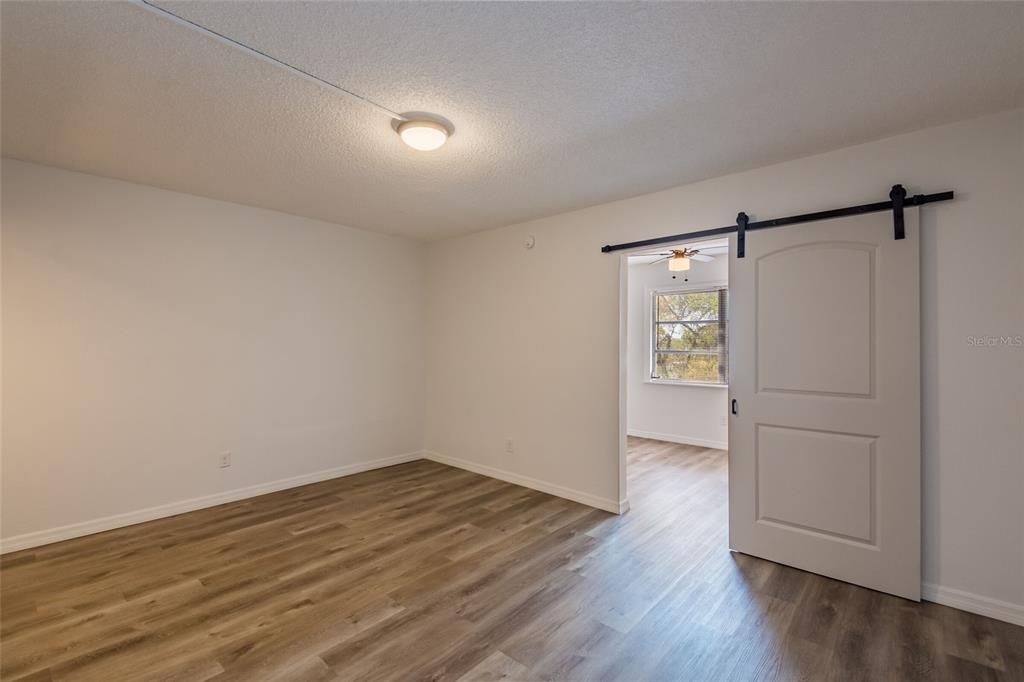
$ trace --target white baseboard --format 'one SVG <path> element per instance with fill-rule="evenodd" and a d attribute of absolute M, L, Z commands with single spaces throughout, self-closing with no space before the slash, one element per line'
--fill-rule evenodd
<path fill-rule="evenodd" d="M 921 583 L 922 599 L 943 605 L 1014 624 L 1024 626 L 1024 605 L 994 599 L 980 595 L 931 583 Z"/>
<path fill-rule="evenodd" d="M 727 450 L 729 445 L 724 441 L 715 441 L 655 432 L 642 431 L 630 429 L 627 433 L 632 436 L 662 441 L 696 446 L 700 447 Z"/>
<path fill-rule="evenodd" d="M 616 501 L 470 461 L 425 451 L 372 460 L 251 486 L 88 521 L 20 535 L 0 540 L 0 555 L 141 523 L 313 483 L 404 463 L 424 458 L 557 496 L 617 514 L 624 514 L 630 507 L 627 499 Z M 922 598 L 928 601 L 1014 624 L 1024 626 L 1024 605 L 995 599 L 931 583 L 922 583 Z M 675 442 L 664 435 L 645 432 L 629 432 L 635 436 Z M 686 443 L 710 447 L 718 446 L 686 440 Z"/>
<path fill-rule="evenodd" d="M 462 459 L 451 457 L 430 451 L 424 451 L 423 458 L 465 470 L 567 499 L 592 507 L 617 514 L 621 514 L 628 510 L 628 500 L 617 501 L 592 495 L 587 493 L 544 481 Z"/>
<path fill-rule="evenodd" d="M 415 452 L 358 463 L 199 497 L 40 531 L 14 536 L 0 540 L 0 554 L 4 554 L 167 517 L 313 483 L 422 459 L 422 452 Z"/>

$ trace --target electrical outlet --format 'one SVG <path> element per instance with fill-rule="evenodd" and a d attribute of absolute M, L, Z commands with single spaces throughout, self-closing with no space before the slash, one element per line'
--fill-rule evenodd
<path fill-rule="evenodd" d="M 724 415 L 720 417 L 720 425 L 722 426 L 726 426 L 728 422 L 727 421 L 727 416 Z"/>
<path fill-rule="evenodd" d="M 513 446 L 513 442 L 510 438 L 505 441 L 505 454 L 513 454 L 514 450 Z"/>
<path fill-rule="evenodd" d="M 232 463 L 231 460 L 231 452 L 224 452 L 219 457 L 219 468 L 225 468 L 230 467 Z"/>

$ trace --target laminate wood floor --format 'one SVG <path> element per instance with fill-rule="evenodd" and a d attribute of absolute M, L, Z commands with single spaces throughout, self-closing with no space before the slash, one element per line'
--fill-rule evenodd
<path fill-rule="evenodd" d="M 4 556 L 2 561 L 1 676 L 6 680 L 603 680 L 914 680 L 1024 680 L 1024 629 L 929 603 L 918 604 L 727 551 L 725 452 L 631 438 L 629 472 L 631 511 L 622 517 L 428 461 L 405 464 Z"/>

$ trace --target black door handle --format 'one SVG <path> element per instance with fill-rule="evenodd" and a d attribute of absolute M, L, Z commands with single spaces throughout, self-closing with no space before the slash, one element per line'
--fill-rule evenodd
<path fill-rule="evenodd" d="M 737 404 L 737 400 L 736 399 L 732 399 L 731 404 L 731 412 L 734 416 L 738 414 Z"/>

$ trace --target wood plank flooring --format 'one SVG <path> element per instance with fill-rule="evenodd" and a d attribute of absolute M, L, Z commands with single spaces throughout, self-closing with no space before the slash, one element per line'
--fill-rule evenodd
<path fill-rule="evenodd" d="M 917 604 L 727 551 L 725 452 L 631 438 L 629 455 L 630 513 L 621 517 L 425 460 L 299 488 L 5 556 L 0 571 L 0 675 L 5 680 L 698 680 L 1024 680 L 1024 629 L 925 602 Z"/>

